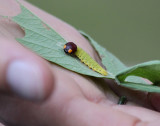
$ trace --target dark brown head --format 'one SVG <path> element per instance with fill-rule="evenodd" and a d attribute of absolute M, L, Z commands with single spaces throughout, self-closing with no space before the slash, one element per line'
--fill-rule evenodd
<path fill-rule="evenodd" d="M 64 47 L 64 52 L 68 54 L 72 54 L 77 51 L 77 45 L 72 42 L 69 42 L 65 44 Z"/>

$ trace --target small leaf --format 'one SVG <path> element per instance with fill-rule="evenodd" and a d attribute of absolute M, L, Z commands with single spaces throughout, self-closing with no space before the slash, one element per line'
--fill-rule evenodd
<path fill-rule="evenodd" d="M 131 75 L 140 77 L 145 78 L 151 81 L 152 83 L 158 85 L 156 84 L 160 84 L 160 61 L 149 61 L 151 62 L 147 62 L 140 64 L 136 65 L 125 70 L 117 75 L 116 78 L 121 82 L 125 82 L 125 80 L 128 76 L 132 76 Z"/>
<path fill-rule="evenodd" d="M 116 79 L 117 83 L 123 86 L 138 90 L 146 91 L 151 92 L 160 92 L 160 87 L 156 86 L 152 86 L 155 85 L 160 85 L 160 61 L 149 61 L 151 62 L 147 62 L 140 64 L 136 65 L 132 67 L 128 68 L 117 75 L 115 79 Z M 142 82 L 140 81 L 138 82 L 137 80 L 134 84 L 133 80 L 132 83 L 129 83 L 132 81 L 126 79 L 130 76 L 135 76 L 143 78 L 150 80 L 153 84 L 153 85 L 142 84 Z M 127 81 L 131 81 L 129 82 Z"/>
<path fill-rule="evenodd" d="M 132 83 L 126 82 L 124 83 L 120 83 L 121 87 L 122 86 L 136 90 L 138 90 L 148 92 L 153 92 L 160 93 L 160 87 L 151 85 L 136 83 Z"/>

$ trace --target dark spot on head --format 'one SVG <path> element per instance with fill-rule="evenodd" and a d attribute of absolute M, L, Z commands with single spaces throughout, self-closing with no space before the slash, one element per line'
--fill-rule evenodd
<path fill-rule="evenodd" d="M 73 42 L 69 42 L 65 44 L 64 47 L 64 52 L 68 54 L 72 54 L 77 51 L 77 47 L 76 44 L 73 43 Z"/>

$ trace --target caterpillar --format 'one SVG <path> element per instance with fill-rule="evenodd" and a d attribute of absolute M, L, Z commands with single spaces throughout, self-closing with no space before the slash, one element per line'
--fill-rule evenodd
<path fill-rule="evenodd" d="M 82 62 L 86 65 L 91 69 L 94 71 L 95 71 L 105 76 L 107 75 L 107 71 L 100 66 L 93 58 L 92 60 L 92 57 L 81 48 L 80 47 L 76 47 L 78 46 L 72 42 L 69 42 L 65 44 L 64 47 L 64 52 L 68 54 L 73 54 L 78 57 L 81 61 Z"/>

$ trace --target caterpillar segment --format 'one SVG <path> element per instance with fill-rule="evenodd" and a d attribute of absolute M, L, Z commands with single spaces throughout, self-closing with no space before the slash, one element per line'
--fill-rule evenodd
<path fill-rule="evenodd" d="M 105 76 L 107 75 L 107 71 L 100 66 L 93 58 L 92 60 L 92 57 L 82 49 L 79 47 L 77 47 L 77 51 L 74 53 L 81 61 L 82 62 L 86 65 L 91 69 L 94 71 L 95 71 Z"/>

